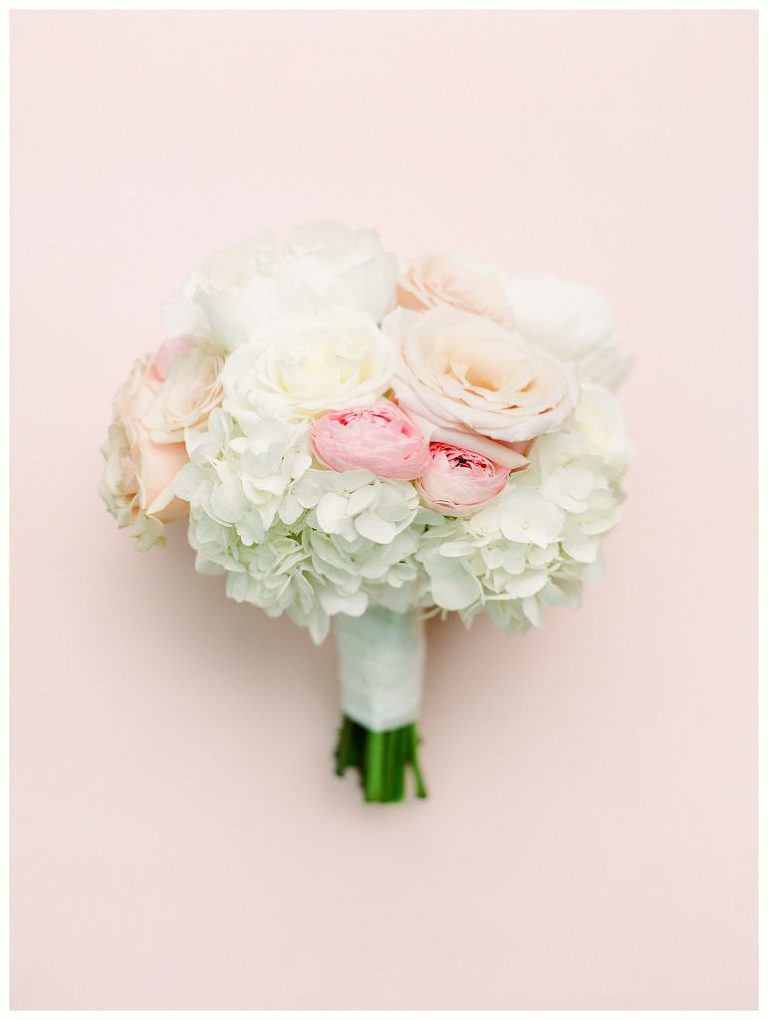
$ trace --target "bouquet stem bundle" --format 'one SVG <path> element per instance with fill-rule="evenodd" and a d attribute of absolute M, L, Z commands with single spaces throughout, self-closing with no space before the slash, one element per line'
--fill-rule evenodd
<path fill-rule="evenodd" d="M 409 767 L 413 774 L 415 796 L 425 798 L 427 794 L 418 756 L 418 746 L 420 739 L 415 722 L 388 731 L 378 732 L 370 730 L 345 715 L 343 719 L 335 752 L 336 774 L 342 777 L 348 768 L 358 769 L 365 800 L 369 802 L 398 802 L 405 799 L 406 787 L 406 773 Z"/>
<path fill-rule="evenodd" d="M 335 753 L 336 775 L 343 776 L 349 768 L 358 770 L 365 800 L 371 802 L 400 802 L 406 797 L 407 771 L 412 772 L 415 796 L 423 799 L 427 794 L 418 754 L 420 739 L 416 723 L 422 692 L 425 651 L 424 623 L 419 610 L 399 613 L 375 606 L 358 617 L 339 614 L 334 624 L 338 649 L 342 710 L 342 721 Z"/>

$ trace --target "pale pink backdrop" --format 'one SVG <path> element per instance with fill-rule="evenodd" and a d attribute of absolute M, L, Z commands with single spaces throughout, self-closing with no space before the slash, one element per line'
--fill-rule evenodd
<path fill-rule="evenodd" d="M 13 15 L 13 1003 L 16 1008 L 749 1008 L 755 1001 L 755 401 L 756 16 L 749 13 L 42 13 Z M 406 257 L 427 246 L 495 259 L 512 271 L 543 270 L 599 285 L 614 299 L 637 367 L 624 395 L 637 452 L 623 524 L 607 543 L 608 577 L 576 613 L 552 611 L 543 631 L 511 639 L 483 620 L 468 634 L 456 621 L 431 626 L 423 753 L 432 799 L 399 807 L 364 806 L 353 781 L 332 777 L 329 759 L 337 718 L 333 647 L 314 648 L 302 630 L 225 600 L 220 580 L 198 578 L 181 528 L 166 550 L 140 556 L 96 497 L 111 397 L 134 357 L 160 341 L 162 304 L 201 256 L 264 227 L 281 231 L 310 218 L 379 226 L 386 243 Z"/>

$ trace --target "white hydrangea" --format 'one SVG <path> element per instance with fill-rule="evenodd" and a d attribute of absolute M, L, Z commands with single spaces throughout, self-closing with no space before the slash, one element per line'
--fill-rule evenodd
<path fill-rule="evenodd" d="M 414 520 L 419 508 L 419 498 L 413 485 L 409 482 L 379 479 L 366 470 L 336 472 L 319 469 L 307 472 L 293 490 L 294 497 L 308 513 L 307 523 L 326 534 L 341 537 L 350 542 L 360 537 L 380 545 L 390 544 Z"/>
<path fill-rule="evenodd" d="M 210 416 L 207 432 L 189 430 L 185 436 L 190 462 L 180 471 L 176 481 L 176 493 L 193 507 L 202 511 L 207 519 L 219 528 L 232 529 L 245 548 L 262 541 L 277 519 L 289 525 L 299 517 L 300 509 L 290 497 L 291 487 L 308 469 L 312 461 L 308 448 L 306 429 L 270 419 L 264 419 L 249 430 L 248 437 L 244 436 L 229 414 L 217 408 Z"/>
<path fill-rule="evenodd" d="M 483 609 L 502 627 L 517 632 L 540 623 L 542 608 L 552 605 L 578 606 L 582 582 L 600 579 L 600 536 L 616 524 L 623 496 L 622 481 L 631 453 L 620 407 L 611 393 L 602 386 L 585 383 L 570 430 L 542 436 L 534 443 L 527 470 L 513 474 L 499 498 L 472 516 L 459 519 L 442 516 L 421 506 L 413 483 L 380 479 L 366 471 L 332 472 L 313 466 L 305 427 L 267 419 L 250 428 L 245 436 L 227 411 L 212 414 L 208 431 L 187 433 L 190 462 L 180 473 L 176 492 L 190 503 L 189 535 L 201 573 L 225 573 L 228 596 L 254 604 L 274 617 L 284 612 L 308 628 L 318 643 L 327 635 L 330 617 L 339 612 L 358 617 L 372 604 L 402 612 L 414 606 L 457 612 L 467 624 Z"/>

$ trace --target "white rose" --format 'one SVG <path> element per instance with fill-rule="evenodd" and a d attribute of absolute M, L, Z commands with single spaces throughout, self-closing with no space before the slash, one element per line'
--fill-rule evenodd
<path fill-rule="evenodd" d="M 369 316 L 349 308 L 326 309 L 314 315 L 283 319 L 257 330 L 250 342 L 233 353 L 226 362 L 222 375 L 225 407 L 246 431 L 263 418 L 300 422 L 308 420 L 328 410 L 340 410 L 373 402 L 389 387 L 395 363 L 395 354 L 391 344 Z"/>
<path fill-rule="evenodd" d="M 379 236 L 375 230 L 351 230 L 337 223 L 319 223 L 298 228 L 283 244 L 266 234 L 212 255 L 186 283 L 180 300 L 166 308 L 167 325 L 171 331 L 213 340 L 228 351 L 247 343 L 261 326 L 289 315 L 308 314 L 322 307 L 348 306 L 369 314 L 378 323 L 394 304 L 397 270 L 396 258 L 383 250 Z"/>
<path fill-rule="evenodd" d="M 505 289 L 517 329 L 525 336 L 562 358 L 577 365 L 581 379 L 598 383 L 615 390 L 627 376 L 631 362 L 617 353 L 619 340 L 612 308 L 602 294 L 594 288 L 542 275 L 526 274 L 506 280 Z"/>

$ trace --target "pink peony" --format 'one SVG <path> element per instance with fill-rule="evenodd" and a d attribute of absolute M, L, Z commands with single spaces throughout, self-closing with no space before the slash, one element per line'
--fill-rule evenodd
<path fill-rule="evenodd" d="M 416 478 L 426 470 L 429 464 L 429 451 L 426 441 L 415 424 L 392 403 L 384 401 L 378 404 L 327 413 L 312 424 L 310 434 L 314 456 L 327 468 L 337 471 L 365 469 L 382 478 L 409 480 Z"/>
<path fill-rule="evenodd" d="M 461 517 L 470 515 L 500 494 L 505 485 L 510 472 L 508 468 L 500 466 L 479 453 L 440 442 L 433 442 L 429 446 L 430 463 L 428 468 L 415 484 L 427 506 L 440 513 L 449 516 Z"/>

